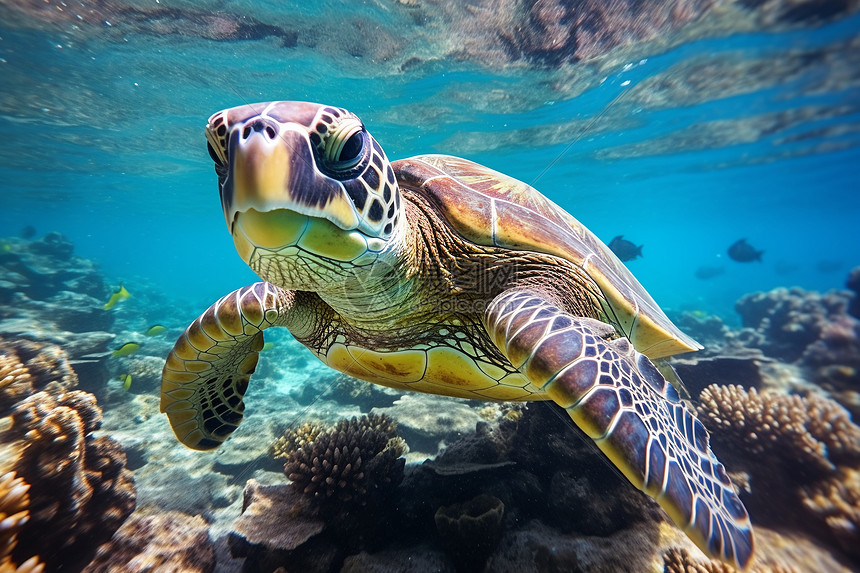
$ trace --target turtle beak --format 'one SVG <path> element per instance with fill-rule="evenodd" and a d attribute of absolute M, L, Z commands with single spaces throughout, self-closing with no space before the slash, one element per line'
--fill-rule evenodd
<path fill-rule="evenodd" d="M 290 174 L 289 158 L 285 147 L 278 137 L 278 126 L 260 118 L 256 118 L 248 123 L 231 138 L 231 148 L 228 155 L 231 159 L 230 172 L 233 188 L 232 204 L 238 210 L 245 210 L 252 207 L 262 211 L 268 210 L 262 207 L 281 200 Z"/>
<path fill-rule="evenodd" d="M 284 208 L 305 215 L 328 219 L 343 230 L 356 229 L 359 223 L 357 214 L 342 185 L 320 172 L 317 168 L 306 128 L 295 124 L 279 124 L 269 119 L 257 116 L 235 127 L 229 142 L 229 175 L 222 191 L 222 200 L 228 224 L 232 228 L 236 214 L 252 209 L 262 213 Z"/>

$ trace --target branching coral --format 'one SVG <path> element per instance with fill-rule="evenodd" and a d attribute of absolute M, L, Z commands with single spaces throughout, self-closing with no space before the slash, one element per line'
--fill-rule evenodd
<path fill-rule="evenodd" d="M 664 573 L 734 573 L 736 570 L 732 567 L 724 563 L 712 560 L 704 561 L 694 559 L 687 550 L 672 548 L 663 556 L 664 562 Z"/>
<path fill-rule="evenodd" d="M 405 442 L 396 436 L 396 425 L 388 416 L 372 414 L 338 422 L 333 428 L 318 432 L 312 441 L 308 441 L 288 453 L 284 472 L 293 483 L 295 489 L 321 502 L 331 499 L 342 501 L 362 501 L 370 485 L 378 488 L 397 483 L 401 480 L 405 460 L 401 458 L 405 451 Z"/>
<path fill-rule="evenodd" d="M 44 568 L 37 557 L 30 557 L 19 566 L 12 562 L 11 554 L 17 543 L 17 536 L 20 529 L 29 520 L 29 498 L 28 493 L 29 485 L 21 478 L 15 476 L 13 471 L 0 476 L 0 572 L 5 573 L 40 573 Z"/>
<path fill-rule="evenodd" d="M 860 428 L 851 422 L 850 415 L 845 409 L 831 400 L 815 396 L 803 397 L 768 391 L 759 393 L 753 388 L 748 391 L 737 385 L 724 386 L 710 385 L 701 392 L 699 411 L 706 426 L 712 430 L 716 443 L 720 441 L 743 444 L 743 450 L 750 459 L 766 464 L 775 458 L 795 471 L 805 468 L 827 473 L 834 469 L 834 464 L 849 460 L 860 460 Z"/>
<path fill-rule="evenodd" d="M 684 549 L 672 548 L 663 555 L 664 563 L 664 573 L 736 573 L 737 569 L 727 564 L 713 560 L 698 560 L 694 558 Z M 755 565 L 751 569 L 752 573 L 800 573 L 794 567 L 779 566 Z"/>
<path fill-rule="evenodd" d="M 323 425 L 310 422 L 306 422 L 297 428 L 288 428 L 281 437 L 271 446 L 270 451 L 275 458 L 288 458 L 291 453 L 302 448 L 314 440 L 324 429 Z"/>
<path fill-rule="evenodd" d="M 830 535 L 822 535 L 820 539 L 836 543 L 856 560 L 860 553 L 860 427 L 851 422 L 850 414 L 834 401 L 814 395 L 803 397 L 770 391 L 758 393 L 753 388 L 748 392 L 738 386 L 710 386 L 702 392 L 700 410 L 704 422 L 712 431 L 712 443 L 718 455 L 732 458 L 752 475 L 753 493 L 758 488 L 767 490 L 767 496 L 754 495 L 746 501 L 754 519 L 770 521 L 784 526 L 793 522 L 804 529 L 808 528 L 810 517 L 825 526 L 815 528 L 819 534 L 829 530 Z"/>

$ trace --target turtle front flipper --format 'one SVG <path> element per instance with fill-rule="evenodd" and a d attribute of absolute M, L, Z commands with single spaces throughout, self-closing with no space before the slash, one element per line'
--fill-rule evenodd
<path fill-rule="evenodd" d="M 561 406 L 634 486 L 656 499 L 673 520 L 707 554 L 743 569 L 753 555 L 753 534 L 747 511 L 734 491 L 723 467 L 710 449 L 707 431 L 687 408 L 649 359 L 635 350 L 626 338 L 608 339 L 615 329 L 596 320 L 572 316 L 549 303 L 540 293 L 523 290 L 502 292 L 490 305 L 484 315 L 484 322 L 490 337 L 510 362 Z"/>
<path fill-rule="evenodd" d="M 176 342 L 166 361 L 162 375 L 160 411 L 167 414 L 174 433 L 181 442 L 192 449 L 209 450 L 216 448 L 237 428 L 243 417 L 244 405 L 242 400 L 264 343 L 262 330 L 272 326 L 289 326 L 289 319 L 294 318 L 295 293 L 264 282 L 260 282 L 239 289 L 221 298 L 192 323 Z"/>

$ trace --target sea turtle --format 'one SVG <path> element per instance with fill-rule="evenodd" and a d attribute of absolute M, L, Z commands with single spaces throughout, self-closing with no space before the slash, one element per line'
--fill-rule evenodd
<path fill-rule="evenodd" d="M 231 108 L 210 116 L 205 132 L 218 179 L 224 215 L 239 255 L 263 280 L 222 297 L 192 323 L 174 345 L 163 370 L 161 404 L 180 442 L 197 450 L 216 449 L 238 426 L 244 414 L 243 398 L 263 344 L 263 329 L 281 325 L 328 366 L 361 379 L 399 389 L 484 400 L 554 400 L 634 485 L 653 497 L 698 546 L 711 556 L 744 567 L 753 554 L 750 518 L 710 447 L 707 432 L 652 361 L 702 348 L 673 324 L 616 256 L 576 219 L 527 184 L 467 160 L 443 155 L 423 155 L 391 162 L 357 116 L 345 109 L 312 103 L 279 101 Z"/>

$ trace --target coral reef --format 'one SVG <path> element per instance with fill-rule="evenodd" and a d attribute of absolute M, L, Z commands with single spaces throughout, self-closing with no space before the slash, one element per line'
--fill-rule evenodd
<path fill-rule="evenodd" d="M 856 267 L 850 272 L 846 282 L 846 287 L 854 293 L 848 305 L 847 312 L 856 318 L 860 319 L 860 267 Z"/>
<path fill-rule="evenodd" d="M 735 343 L 759 348 L 768 356 L 797 366 L 806 372 L 810 380 L 827 391 L 855 415 L 860 415 L 860 321 L 848 311 L 858 296 L 846 291 L 833 291 L 823 294 L 795 289 L 780 288 L 764 293 L 755 293 L 741 297 L 736 306 L 745 328 L 733 336 Z M 849 287 L 855 284 L 860 272 L 856 268 L 848 278 Z"/>
<path fill-rule="evenodd" d="M 308 571 L 328 571 L 332 560 L 331 551 L 320 551 L 320 546 L 331 546 L 324 541 L 320 544 L 317 537 L 326 529 L 326 521 L 319 513 L 319 506 L 313 503 L 311 498 L 286 485 L 263 486 L 251 478 L 245 487 L 241 515 L 234 523 L 228 541 L 232 555 L 236 557 L 243 557 L 249 570 L 273 570 L 288 563 L 297 570 Z"/>
<path fill-rule="evenodd" d="M 364 497 L 371 487 L 377 492 L 397 485 L 401 479 L 405 460 L 401 457 L 405 452 L 405 442 L 396 436 L 396 424 L 385 415 L 372 414 L 338 422 L 333 428 L 316 432 L 314 438 L 301 444 L 292 438 L 297 447 L 287 454 L 284 470 L 296 490 L 312 497 L 319 502 L 352 502 L 365 503 Z M 285 435 L 287 441 L 291 435 Z"/>
<path fill-rule="evenodd" d="M 762 292 L 745 295 L 736 303 L 735 308 L 742 320 L 742 325 L 754 331 L 748 343 L 762 349 L 765 354 L 787 362 L 793 362 L 801 358 L 806 348 L 820 338 L 823 330 L 839 316 L 845 313 L 849 297 L 846 292 L 834 291 L 823 294 L 815 292 L 808 292 L 798 288 L 779 288 L 766 292 Z"/>
<path fill-rule="evenodd" d="M 664 573 L 734 573 L 735 569 L 728 565 L 714 560 L 702 561 L 691 557 L 689 552 L 683 549 L 677 549 L 673 548 L 664 555 Z"/>
<path fill-rule="evenodd" d="M 400 396 L 389 407 L 375 407 L 372 412 L 386 415 L 398 420 L 398 434 L 406 440 L 412 450 L 416 450 L 431 456 L 437 454 L 442 444 L 452 442 L 461 436 L 471 433 L 481 417 L 469 403 L 459 399 L 433 395 L 423 396 L 407 393 Z"/>
<path fill-rule="evenodd" d="M 803 489 L 803 502 L 807 510 L 830 531 L 842 549 L 856 560 L 860 561 L 860 469 L 855 468 L 840 468 L 836 474 Z"/>
<path fill-rule="evenodd" d="M 0 417 L 10 414 L 17 403 L 29 396 L 43 390 L 54 395 L 64 392 L 76 386 L 78 381 L 77 376 L 68 363 L 63 352 L 56 346 L 41 344 L 25 340 L 6 341 L 0 338 Z"/>
<path fill-rule="evenodd" d="M 460 571 L 477 571 L 497 545 L 502 531 L 501 526 L 504 510 L 504 504 L 500 499 L 483 493 L 466 502 L 441 507 L 435 512 L 434 519 L 437 530 Z"/>
<path fill-rule="evenodd" d="M 69 357 L 79 361 L 78 369 L 87 383 L 86 390 L 93 391 L 107 376 L 108 346 L 115 336 L 109 332 L 114 326 L 115 314 L 104 309 L 104 303 L 110 290 L 94 262 L 73 255 L 74 245 L 60 233 L 49 233 L 38 240 L 4 239 L 4 248 L 0 254 L 0 337 L 60 345 Z"/>
<path fill-rule="evenodd" d="M 474 430 L 449 445 L 435 460 L 406 467 L 401 485 L 388 489 L 384 496 L 364 495 L 365 503 L 320 503 L 320 499 L 337 500 L 337 492 L 326 498 L 292 484 L 264 486 L 252 479 L 246 487 L 242 516 L 234 522 L 229 542 L 233 556 L 244 558 L 246 570 L 297 569 L 311 571 L 351 570 L 382 571 L 394 564 L 409 571 L 426 566 L 440 571 L 661 570 L 668 561 L 692 571 L 731 571 L 708 561 L 650 498 L 631 487 L 597 452 L 565 416 L 552 404 L 531 404 L 517 415 L 478 422 Z M 806 524 L 784 519 L 777 525 L 796 528 L 799 534 L 771 531 L 768 526 L 775 518 L 756 521 L 758 553 L 752 572 L 789 572 L 786 564 L 797 562 L 799 570 L 842 570 L 824 543 L 810 541 L 809 519 L 848 532 L 853 498 L 848 493 L 825 490 L 823 480 L 838 475 L 826 466 L 854 459 L 851 437 L 855 431 L 841 409 L 822 398 L 803 398 L 801 411 L 815 421 L 802 427 L 809 436 L 796 441 L 818 465 L 804 487 L 822 486 L 804 493 L 801 486 L 787 478 L 783 483 L 763 481 L 761 470 L 750 467 L 755 461 L 776 466 L 773 474 L 804 463 L 777 452 L 782 442 L 764 441 L 764 453 L 750 453 L 737 468 L 752 472 L 753 498 L 760 486 L 777 497 L 759 496 L 758 514 L 785 501 L 787 512 L 804 513 Z M 312 449 L 326 430 L 312 424 L 288 432 L 282 443 Z M 748 448 L 735 435 L 715 429 L 712 436 L 742 453 Z M 801 507 L 816 500 L 817 515 Z M 828 424 L 837 429 L 836 436 L 824 435 Z M 794 412 L 798 407 L 793 399 L 783 410 Z M 802 569 L 800 564 L 809 562 L 818 569 Z M 791 492 L 793 496 L 779 497 L 779 491 Z M 408 562 L 396 561 L 408 555 Z"/>
<path fill-rule="evenodd" d="M 4 451 L 0 471 L 13 471 L 29 483 L 30 519 L 20 529 L 13 559 L 20 561 L 36 554 L 51 568 L 86 564 L 97 544 L 108 539 L 134 509 L 135 495 L 132 475 L 125 467 L 126 458 L 118 443 L 109 437 L 95 437 L 93 433 L 101 424 L 101 411 L 92 395 L 72 388 L 78 383 L 62 350 L 30 342 L 0 343 L 0 362 L 4 376 L 0 384 L 5 412 L 10 422 L 0 433 Z"/>
<path fill-rule="evenodd" d="M 817 395 L 799 396 L 770 390 L 759 393 L 754 389 L 747 391 L 739 386 L 710 386 L 701 393 L 699 410 L 703 422 L 711 431 L 712 445 L 716 453 L 726 460 L 727 467 L 748 472 L 751 478 L 746 484 L 747 494 L 741 494 L 755 522 L 788 525 L 807 531 L 831 531 L 823 540 L 828 543 L 836 542 L 846 554 L 857 560 L 860 554 L 856 549 L 860 544 L 860 428 L 852 422 L 850 414 L 835 401 Z M 824 528 L 809 528 L 810 519 L 821 524 Z M 767 495 L 757 493 L 766 489 Z"/>
<path fill-rule="evenodd" d="M 109 330 L 115 317 L 103 309 L 103 300 L 110 291 L 93 261 L 73 256 L 73 244 L 59 233 L 49 233 L 40 239 L 32 241 L 20 239 L 4 239 L 9 247 L 0 252 L 0 304 L 3 308 L 0 319 L 23 318 L 45 323 L 39 325 L 33 324 L 31 328 L 52 324 L 57 331 L 84 332 Z"/>
<path fill-rule="evenodd" d="M 699 412 L 705 425 L 714 432 L 714 442 L 721 442 L 726 450 L 742 445 L 742 454 L 768 470 L 778 467 L 795 475 L 807 473 L 827 473 L 835 470 L 835 464 L 860 462 L 860 427 L 853 424 L 849 413 L 834 401 L 818 396 L 803 397 L 771 391 L 758 393 L 754 387 L 748 391 L 737 385 L 724 386 L 710 385 L 700 395 Z"/>
<path fill-rule="evenodd" d="M 271 447 L 270 452 L 276 458 L 288 458 L 290 454 L 304 447 L 309 444 L 325 429 L 323 425 L 310 422 L 305 422 L 297 428 L 288 428 L 284 433 Z"/>
<path fill-rule="evenodd" d="M 733 567 L 721 562 L 713 560 L 704 560 L 695 558 L 685 549 L 671 548 L 664 556 L 664 573 L 736 573 L 737 570 Z M 750 573 L 800 573 L 800 570 L 793 566 L 780 564 L 776 565 L 756 564 L 750 568 Z"/>
<path fill-rule="evenodd" d="M 109 542 L 100 547 L 94 559 L 83 569 L 87 573 L 132 573 L 148 571 L 180 571 L 186 573 L 208 573 L 214 570 L 216 561 L 214 546 L 208 535 L 209 525 L 199 516 L 191 516 L 174 511 L 152 513 L 137 511 L 117 531 Z"/>
<path fill-rule="evenodd" d="M 44 567 L 37 556 L 31 557 L 18 566 L 13 562 L 10 554 L 17 544 L 17 536 L 20 529 L 29 520 L 29 497 L 27 493 L 29 486 L 22 478 L 16 477 L 13 471 L 0 476 L 0 539 L 0 571 L 23 573 L 27 572 L 40 573 Z"/>

